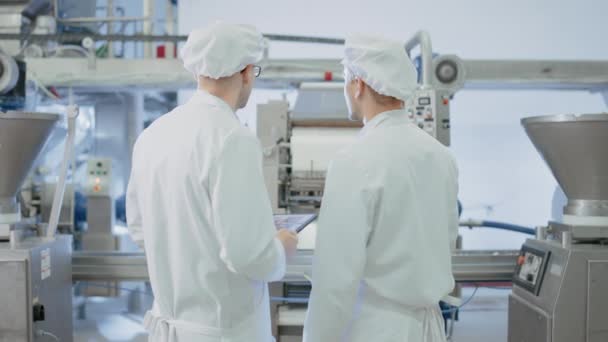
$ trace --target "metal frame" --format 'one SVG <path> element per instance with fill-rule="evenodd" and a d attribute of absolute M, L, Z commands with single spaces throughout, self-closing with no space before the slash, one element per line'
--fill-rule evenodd
<path fill-rule="evenodd" d="M 127 35 L 117 34 L 76 33 L 75 33 L 64 33 L 60 34 L 32 34 L 27 37 L 30 42 L 41 42 L 53 41 L 59 43 L 81 41 L 87 37 L 96 41 L 135 42 L 171 42 L 175 43 L 187 41 L 188 35 L 164 35 L 142 34 Z M 284 35 L 278 34 L 264 34 L 264 38 L 274 41 L 305 43 L 311 43 L 335 45 L 344 45 L 345 39 L 307 36 Z M 83 22 L 103 22 L 126 21 L 140 21 L 149 22 L 150 14 L 142 17 L 88 18 L 80 18 L 60 19 L 57 21 L 66 23 Z M 24 37 L 19 33 L 0 33 L 0 40 L 20 40 Z"/>
<path fill-rule="evenodd" d="M 74 252 L 72 259 L 73 281 L 98 281 L 102 280 L 121 281 L 148 281 L 148 273 L 145 255 L 141 253 L 110 253 Z M 519 251 L 496 252 L 492 251 L 467 251 L 465 252 L 455 252 L 452 257 L 453 273 L 457 282 L 507 282 L 511 281 Z M 286 275 L 281 282 L 297 282 L 308 281 L 312 272 L 313 250 L 301 250 L 288 263 Z"/>
<path fill-rule="evenodd" d="M 26 58 L 29 79 L 35 79 L 43 85 L 48 86 L 108 87 L 125 86 L 136 86 L 154 88 L 190 88 L 194 86 L 194 77 L 183 69 L 181 60 L 175 59 L 96 59 L 91 64 L 88 58 Z M 606 88 L 608 90 L 608 61 L 565 61 L 505 60 L 463 60 L 463 65 L 464 89 L 502 90 L 565 90 L 602 92 L 607 102 Z M 343 82 L 343 71 L 338 59 L 271 59 L 263 63 L 264 72 L 255 86 L 262 88 L 297 86 L 305 82 Z M 331 80 L 327 81 L 325 73 L 331 74 Z M 436 76 L 431 72 L 435 84 Z M 451 89 L 454 93 L 460 89 Z"/>
<path fill-rule="evenodd" d="M 543 89 L 554 90 L 578 90 L 599 91 L 608 89 L 608 61 L 576 60 L 567 61 L 547 60 L 463 60 L 465 75 L 465 89 L 472 89 L 493 90 L 497 89 L 528 90 L 539 90 Z"/>

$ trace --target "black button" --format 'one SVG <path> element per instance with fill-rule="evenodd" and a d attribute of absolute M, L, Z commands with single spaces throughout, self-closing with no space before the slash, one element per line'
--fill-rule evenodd
<path fill-rule="evenodd" d="M 528 274 L 526 278 L 528 282 L 533 282 L 534 279 L 533 274 Z"/>
<path fill-rule="evenodd" d="M 97 162 L 97 167 L 101 168 L 103 165 L 101 162 Z"/>
<path fill-rule="evenodd" d="M 44 321 L 45 319 L 45 309 L 43 305 L 39 304 L 35 304 L 33 307 L 33 321 L 35 322 L 40 321 Z"/>

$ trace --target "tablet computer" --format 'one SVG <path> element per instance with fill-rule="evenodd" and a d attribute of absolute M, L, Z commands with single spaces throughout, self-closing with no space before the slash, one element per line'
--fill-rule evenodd
<path fill-rule="evenodd" d="M 313 221 L 317 218 L 317 214 L 283 214 L 279 215 L 274 215 L 274 220 L 277 230 L 282 229 L 287 229 L 299 233 Z"/>

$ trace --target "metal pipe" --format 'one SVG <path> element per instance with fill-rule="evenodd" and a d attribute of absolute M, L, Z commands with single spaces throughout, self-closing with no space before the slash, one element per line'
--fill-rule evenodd
<path fill-rule="evenodd" d="M 143 0 L 143 17 L 154 18 L 154 0 Z M 143 35 L 152 35 L 154 30 L 153 25 L 153 20 L 143 21 Z M 144 45 L 144 58 L 152 58 L 153 56 L 152 49 L 152 45 L 147 41 Z"/>
<path fill-rule="evenodd" d="M 331 120 L 313 119 L 309 120 L 303 119 L 298 120 L 291 120 L 290 123 L 292 127 L 316 127 L 339 128 L 362 128 L 363 124 L 360 122 L 346 120 L 335 120 L 329 119 Z"/>
<path fill-rule="evenodd" d="M 508 223 L 492 221 L 478 220 L 468 220 L 466 221 L 461 221 L 458 225 L 465 227 L 484 227 L 501 229 L 531 235 L 535 235 L 536 233 L 535 229 Z"/>
<path fill-rule="evenodd" d="M 65 192 L 65 186 L 69 164 L 72 158 L 74 144 L 76 124 L 76 119 L 79 113 L 77 107 L 71 104 L 67 109 L 68 132 L 65 144 L 64 155 L 63 160 L 61 165 L 59 181 L 55 190 L 54 197 L 49 222 L 49 228 L 47 232 L 47 237 L 54 237 L 55 233 L 57 229 Z"/>
<path fill-rule="evenodd" d="M 137 138 L 143 130 L 143 126 L 145 114 L 144 105 L 144 96 L 143 92 L 139 90 L 135 90 L 127 96 L 128 120 L 127 118 L 128 141 L 130 150 L 128 155 L 131 155 Z M 131 169 L 129 164 L 129 171 Z"/>
<path fill-rule="evenodd" d="M 29 42 L 51 41 L 60 42 L 66 42 L 81 41 L 86 38 L 90 38 L 96 41 L 106 41 L 111 40 L 115 41 L 136 42 L 161 42 L 165 41 L 178 42 L 185 41 L 188 36 L 177 35 L 173 36 L 163 35 L 144 35 L 140 34 L 130 35 L 117 34 L 109 35 L 105 34 L 83 33 L 64 33 L 60 34 L 33 34 L 28 37 Z M 18 33 L 0 33 L 0 40 L 19 40 L 23 37 Z"/>
<path fill-rule="evenodd" d="M 326 44 L 335 45 L 345 45 L 345 39 L 333 38 L 328 38 L 308 36 L 281 35 L 277 34 L 264 34 L 264 37 L 270 40 L 277 41 L 289 42 L 310 43 Z"/>
<path fill-rule="evenodd" d="M 109 39 L 121 41 L 133 41 L 154 42 L 158 41 L 177 42 L 182 42 L 187 40 L 187 35 L 157 35 L 147 34 L 125 35 L 104 35 L 88 33 L 64 33 L 60 34 L 32 34 L 29 40 L 36 41 L 46 41 L 48 40 L 62 42 L 68 42 L 76 40 L 81 40 L 87 37 L 91 37 L 97 41 L 101 41 Z M 302 43 L 337 44 L 344 44 L 344 40 L 340 39 L 300 36 L 269 34 L 264 34 L 264 37 L 270 40 L 275 41 Z M 59 21 L 65 23 L 76 22 L 136 21 L 151 22 L 151 17 L 145 16 L 143 17 L 125 17 L 103 18 L 78 18 L 60 19 Z M 0 40 L 18 40 L 22 38 L 21 34 L 17 33 L 0 33 Z"/>
<path fill-rule="evenodd" d="M 109 18 L 113 18 L 114 16 L 114 1 L 112 0 L 107 0 L 107 17 Z M 114 54 L 113 44 L 112 40 L 107 42 L 108 54 L 108 58 L 113 58 Z M 113 34 L 113 21 L 108 21 L 107 24 L 107 33 L 109 34 Z"/>
<path fill-rule="evenodd" d="M 174 13 L 172 1 L 168 0 L 166 1 L 165 30 L 167 35 L 173 35 L 175 31 L 174 28 Z M 166 51 L 165 52 L 165 58 L 174 59 L 175 43 L 168 43 L 165 47 Z"/>
<path fill-rule="evenodd" d="M 428 88 L 431 86 L 432 78 L 432 74 L 431 70 L 432 66 L 432 46 L 430 36 L 426 31 L 418 31 L 411 39 L 406 42 L 405 46 L 406 52 L 410 55 L 411 50 L 416 46 L 420 45 L 422 62 L 422 75 L 421 79 L 423 88 Z"/>
<path fill-rule="evenodd" d="M 53 3 L 54 18 L 58 21 L 59 21 L 59 13 L 58 4 L 58 0 L 54 0 Z"/>
<path fill-rule="evenodd" d="M 56 21 L 63 23 L 88 23 L 93 22 L 91 23 L 100 22 L 122 22 L 143 21 L 152 20 L 147 17 L 114 17 L 113 15 L 109 15 L 106 17 L 101 18 L 95 17 L 81 17 L 73 18 L 59 19 Z M 108 8 L 108 14 L 110 11 L 108 6 Z"/>

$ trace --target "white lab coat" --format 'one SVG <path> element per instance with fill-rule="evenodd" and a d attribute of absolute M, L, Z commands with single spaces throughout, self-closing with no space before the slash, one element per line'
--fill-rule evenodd
<path fill-rule="evenodd" d="M 430 342 L 445 341 L 444 326 L 438 302 L 454 288 L 451 266 L 451 249 L 455 242 L 458 228 L 457 201 L 457 168 L 454 160 L 446 148 L 426 133 L 408 122 L 404 111 L 398 110 L 380 114 L 366 124 L 356 143 L 338 155 L 330 166 L 318 226 L 312 281 L 313 286 L 304 330 L 305 342 Z"/>
<path fill-rule="evenodd" d="M 285 252 L 281 243 L 276 238 L 271 208 L 262 174 L 262 159 L 260 143 L 253 134 L 241 126 L 231 108 L 219 98 L 198 90 L 188 102 L 160 118 L 141 134 L 134 148 L 132 172 L 127 195 L 127 215 L 129 229 L 134 240 L 145 248 L 150 280 L 156 301 L 153 309 L 146 315 L 144 323 L 150 334 L 150 341 L 167 342 L 272 342 L 267 282 L 281 279 L 285 272 Z"/>

